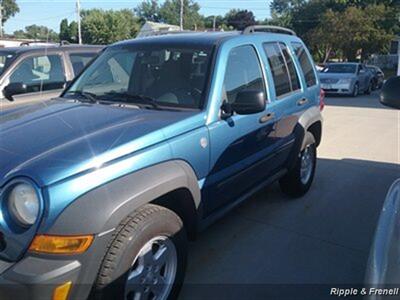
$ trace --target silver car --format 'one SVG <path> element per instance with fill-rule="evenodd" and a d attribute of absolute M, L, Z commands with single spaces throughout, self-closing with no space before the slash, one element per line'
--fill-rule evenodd
<path fill-rule="evenodd" d="M 321 86 L 326 94 L 351 95 L 355 97 L 362 93 L 370 94 L 373 88 L 373 75 L 363 64 L 357 63 L 330 63 L 320 73 Z"/>

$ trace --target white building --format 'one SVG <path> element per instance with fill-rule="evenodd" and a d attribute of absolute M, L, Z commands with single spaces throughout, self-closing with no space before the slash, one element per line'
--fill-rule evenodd
<path fill-rule="evenodd" d="M 53 43 L 49 43 L 41 41 L 39 41 L 31 39 L 24 39 L 4 38 L 0 38 L 0 48 L 15 47 L 30 45 L 33 46 L 47 46 L 54 45 Z"/>
<path fill-rule="evenodd" d="M 167 32 L 174 31 L 179 31 L 180 27 L 176 25 L 172 25 L 168 24 L 146 21 L 146 22 L 142 27 L 139 32 L 136 38 L 140 38 L 160 34 Z"/>

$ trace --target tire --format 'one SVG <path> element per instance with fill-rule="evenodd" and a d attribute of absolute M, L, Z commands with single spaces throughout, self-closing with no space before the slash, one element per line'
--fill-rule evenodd
<path fill-rule="evenodd" d="M 299 155 L 296 162 L 295 167 L 284 176 L 279 182 L 282 192 L 292 197 L 297 198 L 304 196 L 309 190 L 312 184 L 314 178 L 316 166 L 317 158 L 317 152 L 315 140 L 313 137 L 313 142 L 306 146 L 306 147 Z M 307 150 L 310 155 L 310 161 L 312 164 L 310 167 L 310 173 L 302 177 L 302 162 Z"/>
<path fill-rule="evenodd" d="M 158 205 L 147 204 L 124 219 L 116 230 L 106 252 L 92 292 L 92 299 L 138 299 L 134 296 L 141 292 L 145 299 L 150 299 L 159 293 L 159 299 L 176 299 L 182 286 L 186 267 L 187 253 L 187 236 L 181 219 L 172 211 Z M 158 284 L 161 282 L 173 282 L 173 284 Z M 127 278 L 133 278 L 130 282 Z M 162 278 L 164 272 L 165 279 Z"/>
<path fill-rule="evenodd" d="M 370 82 L 366 91 L 365 92 L 366 95 L 370 95 L 372 92 L 373 88 L 373 84 L 374 83 Z"/>
<path fill-rule="evenodd" d="M 355 98 L 356 97 L 359 95 L 359 84 L 357 83 L 356 82 L 353 88 L 353 91 L 351 95 L 351 96 Z"/>

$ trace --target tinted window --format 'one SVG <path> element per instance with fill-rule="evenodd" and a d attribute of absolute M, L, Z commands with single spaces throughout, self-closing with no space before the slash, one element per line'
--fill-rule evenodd
<path fill-rule="evenodd" d="M 252 46 L 242 46 L 232 50 L 229 55 L 225 76 L 223 90 L 223 101 L 227 101 L 231 103 L 235 102 L 237 94 L 241 91 L 246 90 L 250 90 L 265 91 L 264 86 L 261 67 L 255 50 Z"/>
<path fill-rule="evenodd" d="M 292 45 L 295 51 L 297 57 L 299 61 L 305 77 L 306 83 L 308 87 L 314 86 L 316 83 L 316 78 L 313 66 L 313 64 L 303 45 L 300 43 L 294 42 L 296 43 L 292 43 Z"/>
<path fill-rule="evenodd" d="M 280 48 L 278 43 L 268 43 L 264 45 L 264 49 L 266 53 L 273 78 L 276 94 L 277 98 L 278 97 L 291 92 L 291 84 L 289 78 L 290 78 L 286 64 Z"/>
<path fill-rule="evenodd" d="M 153 44 L 149 46 L 135 46 L 119 48 L 109 48 L 101 55 L 86 69 L 65 95 L 80 92 L 89 92 L 101 100 L 120 102 L 146 102 L 151 98 L 161 105 L 178 107 L 199 108 L 203 106 L 207 75 L 211 54 L 210 50 L 194 48 L 190 46 L 175 47 Z"/>
<path fill-rule="evenodd" d="M 14 59 L 15 55 L 13 53 L 0 51 L 0 76 L 4 72 Z"/>
<path fill-rule="evenodd" d="M 291 85 L 292 91 L 296 91 L 300 89 L 300 83 L 298 75 L 296 69 L 295 65 L 291 56 L 288 49 L 285 44 L 280 43 L 280 46 L 284 55 L 290 78 Z"/>
<path fill-rule="evenodd" d="M 28 88 L 26 92 L 36 92 L 46 90 L 58 89 L 63 88 L 65 80 L 61 57 L 58 55 L 45 55 L 41 56 L 34 56 L 26 58 L 21 62 L 18 65 L 11 75 L 10 78 L 10 83 L 15 83 L 20 82 L 26 84 Z"/>
<path fill-rule="evenodd" d="M 72 53 L 69 55 L 70 57 L 71 62 L 74 72 L 75 75 L 79 74 L 84 68 L 96 55 L 96 53 Z"/>

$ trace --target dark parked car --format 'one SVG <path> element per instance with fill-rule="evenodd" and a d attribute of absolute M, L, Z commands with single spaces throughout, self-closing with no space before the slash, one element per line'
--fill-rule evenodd
<path fill-rule="evenodd" d="M 46 100 L 53 97 L 59 96 L 62 91 L 65 87 L 67 82 L 72 80 L 78 74 L 82 71 L 86 64 L 92 60 L 103 47 L 97 46 L 61 45 L 63 46 L 25 46 L 13 48 L 7 48 L 0 50 L 0 106 L 2 109 L 33 101 Z"/>
<path fill-rule="evenodd" d="M 90 295 L 98 299 L 175 299 L 183 282 L 188 248 L 187 240 L 268 184 L 279 180 L 282 191 L 293 197 L 300 197 L 307 193 L 313 182 L 317 161 L 317 151 L 322 135 L 323 94 L 312 58 L 304 43 L 291 30 L 272 28 L 273 32 L 254 33 L 260 27 L 251 27 L 242 32 L 204 33 L 184 33 L 125 41 L 108 47 L 74 81 L 59 98 L 47 101 L 45 105 L 34 104 L 0 112 L 0 244 L 0 299 L 85 299 Z"/>
<path fill-rule="evenodd" d="M 373 78 L 372 80 L 373 84 L 373 88 L 374 90 L 379 89 L 381 89 L 384 83 L 385 77 L 384 72 L 378 67 L 370 65 L 366 65 L 367 69 L 373 74 Z"/>

